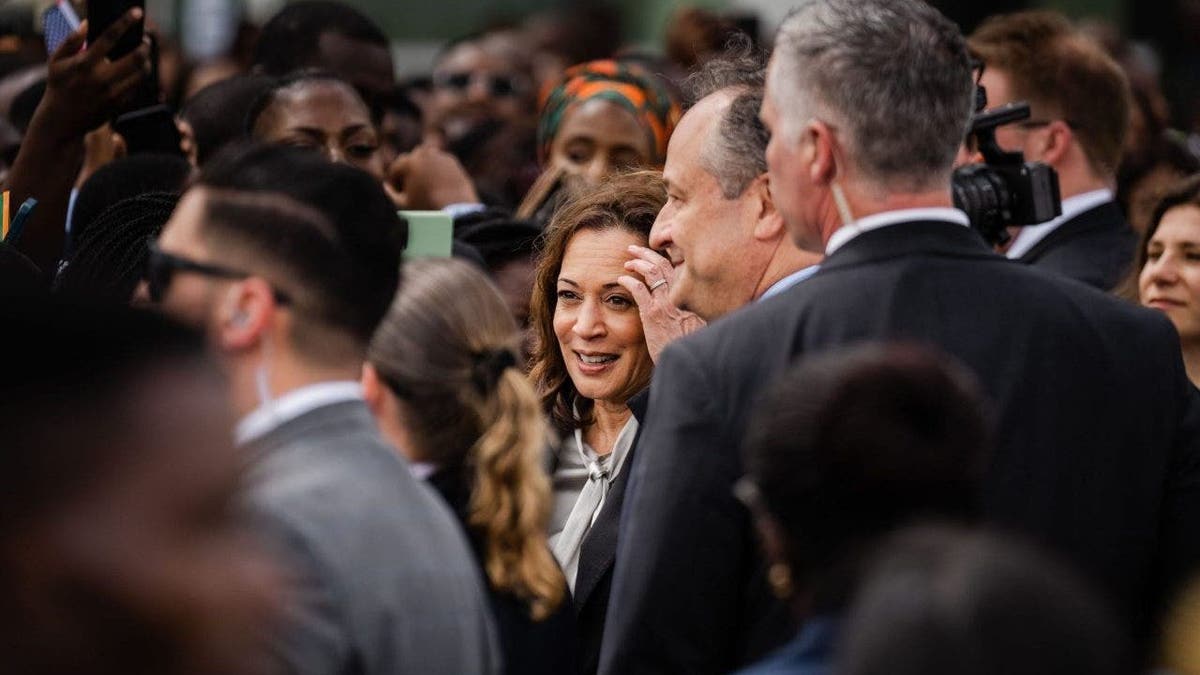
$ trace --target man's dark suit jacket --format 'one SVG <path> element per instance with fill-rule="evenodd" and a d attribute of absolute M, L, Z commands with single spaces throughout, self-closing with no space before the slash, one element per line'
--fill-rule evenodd
<path fill-rule="evenodd" d="M 1042 540 L 1089 574 L 1129 616 L 1142 619 L 1164 580 L 1177 579 L 1200 555 L 1200 395 L 1186 379 L 1175 329 L 1163 316 L 992 254 L 971 229 L 947 222 L 913 222 L 862 233 L 827 258 L 818 274 L 787 292 L 748 307 L 667 348 L 656 369 L 642 447 L 632 468 L 635 488 L 627 498 L 600 673 L 718 673 L 751 661 L 789 635 L 784 615 L 768 594 L 747 511 L 733 497 L 730 487 L 743 472 L 739 448 L 758 393 L 799 356 L 864 341 L 901 340 L 934 345 L 972 368 L 994 404 L 999 438 L 985 481 L 984 506 L 990 520 Z"/>
<path fill-rule="evenodd" d="M 1137 244 L 1137 236 L 1126 221 L 1120 208 L 1115 202 L 1109 201 L 1086 211 L 1063 223 L 1018 259 L 1023 262 L 1063 276 L 1077 280 L 1104 291 L 1113 290 L 1129 271 Z"/>
<path fill-rule="evenodd" d="M 632 397 L 628 404 L 639 425 L 621 473 L 609 487 L 601 512 L 585 536 L 581 549 L 574 594 L 574 601 L 578 631 L 579 664 L 581 675 L 591 675 L 597 672 L 612 582 L 622 510 L 635 455 L 645 423 L 649 394 L 647 389 Z"/>

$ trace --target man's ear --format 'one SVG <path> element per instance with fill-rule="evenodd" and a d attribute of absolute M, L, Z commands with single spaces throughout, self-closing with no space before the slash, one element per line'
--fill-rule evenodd
<path fill-rule="evenodd" d="M 377 371 L 371 363 L 365 362 L 362 368 L 360 379 L 363 390 L 364 397 L 368 406 L 378 418 L 386 406 L 385 398 L 388 393 Z"/>
<path fill-rule="evenodd" d="M 259 277 L 250 277 L 244 280 L 231 284 L 218 308 L 216 332 L 219 343 L 225 351 L 239 351 L 254 347 L 264 334 L 272 330 L 276 312 L 276 303 L 273 291 L 269 283 Z"/>
<path fill-rule="evenodd" d="M 743 198 L 751 201 L 747 208 L 753 209 L 755 220 L 753 235 L 758 241 L 772 241 L 786 234 L 786 227 L 781 215 L 775 207 L 772 198 L 768 174 L 764 173 L 754 179 L 747 187 Z"/>
<path fill-rule="evenodd" d="M 805 146 L 805 160 L 808 164 L 809 177 L 815 184 L 825 186 L 831 184 L 838 176 L 838 172 L 842 167 L 838 167 L 838 140 L 832 128 L 826 123 L 819 120 L 812 120 L 807 124 L 802 132 L 802 140 Z"/>
<path fill-rule="evenodd" d="M 1062 120 L 1055 120 L 1049 123 L 1043 142 L 1041 157 L 1041 161 L 1054 166 L 1059 164 L 1064 158 L 1074 140 L 1074 132 L 1068 123 Z"/>

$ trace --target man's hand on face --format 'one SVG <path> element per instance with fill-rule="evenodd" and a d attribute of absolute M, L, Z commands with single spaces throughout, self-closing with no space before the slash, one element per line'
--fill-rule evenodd
<path fill-rule="evenodd" d="M 670 286 L 674 278 L 674 270 L 669 260 L 648 248 L 630 245 L 629 250 L 632 259 L 625 264 L 626 269 L 640 276 L 620 276 L 617 281 L 633 295 L 638 307 L 650 356 L 656 362 L 663 349 L 671 342 L 705 326 L 706 322 L 696 314 L 679 308 L 670 301 Z"/>

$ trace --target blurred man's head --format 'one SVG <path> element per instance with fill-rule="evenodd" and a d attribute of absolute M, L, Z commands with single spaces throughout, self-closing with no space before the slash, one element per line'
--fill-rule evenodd
<path fill-rule="evenodd" d="M 184 196 L 152 252 L 148 276 L 150 296 L 171 313 L 206 330 L 229 364 L 237 409 L 247 413 L 269 395 L 277 395 L 303 383 L 356 373 L 371 337 L 397 288 L 399 270 L 398 221 L 393 211 L 390 225 L 372 216 L 372 203 L 389 203 L 381 188 L 365 173 L 344 165 L 330 164 L 310 152 L 251 153 L 225 161 L 214 160 L 199 181 Z M 340 200 L 361 195 L 361 213 L 349 208 L 318 208 L 272 186 L 259 169 L 280 169 L 296 188 L 320 184 L 326 192 L 342 187 Z"/>
<path fill-rule="evenodd" d="M 769 268 L 782 257 L 796 258 L 798 253 L 788 241 L 783 221 L 774 205 L 766 171 L 765 149 L 769 138 L 757 114 L 762 101 L 764 61 L 745 44 L 712 61 L 688 80 L 690 98 L 698 102 L 683 116 L 670 139 L 663 173 L 669 201 L 660 213 L 650 237 L 650 247 L 664 252 L 676 269 L 670 290 L 672 302 L 711 321 L 757 298 L 779 276 Z M 791 265 L 789 272 L 817 261 L 813 259 Z"/>
<path fill-rule="evenodd" d="M 974 86 L 966 43 L 955 25 L 921 0 L 808 0 L 792 13 L 780 28 L 768 73 L 762 118 L 772 136 L 766 153 L 775 202 L 800 247 L 823 252 L 826 238 L 844 222 L 867 214 L 847 213 L 838 192 L 859 196 L 873 205 L 894 208 L 911 195 L 939 195 L 948 206 L 952 165 L 965 135 L 974 104 Z"/>
<path fill-rule="evenodd" d="M 775 591 L 791 586 L 799 612 L 839 611 L 865 553 L 882 535 L 907 524 L 924 520 L 969 519 L 977 513 L 980 482 L 990 430 L 976 384 L 968 372 L 943 355 L 915 346 L 868 345 L 805 359 L 774 383 L 760 405 L 743 449 L 747 475 L 738 492 L 754 511 L 768 558 L 782 573 Z"/>
<path fill-rule="evenodd" d="M 532 117 L 536 93 L 530 72 L 527 54 L 514 39 L 515 32 L 493 32 L 467 38 L 452 44 L 436 61 L 433 74 L 434 92 L 430 124 L 450 145 L 487 124 L 512 124 Z"/>
<path fill-rule="evenodd" d="M 36 304 L 8 299 L 0 307 L 3 325 L 22 327 L 5 339 L 14 356 L 0 381 L 0 420 L 5 434 L 0 460 L 0 624 L 7 638 L 0 640 L 0 660 L 8 671 L 24 673 L 262 673 L 263 638 L 272 630 L 280 586 L 275 569 L 247 536 L 236 502 L 244 462 L 229 438 L 230 414 L 223 377 L 205 353 L 202 337 L 158 316 L 119 309 L 100 310 L 41 299 Z"/>
<path fill-rule="evenodd" d="M 992 17 L 969 38 L 970 50 L 986 64 L 980 83 L 986 88 L 990 109 L 1021 100 L 1030 103 L 1031 119 L 997 128 L 996 139 L 1002 149 L 1023 152 L 1028 161 L 1044 161 L 1057 170 L 1063 198 L 1102 187 L 1112 187 L 1129 124 L 1131 97 L 1128 81 L 1120 66 L 1097 44 L 1073 27 L 1067 18 L 1055 12 L 1035 11 Z"/>
<path fill-rule="evenodd" d="M 287 5 L 263 27 L 255 55 L 255 63 L 267 75 L 282 76 L 299 69 L 318 68 L 334 72 L 360 90 L 368 101 L 389 92 L 396 82 L 388 38 L 373 21 L 349 5 L 331 0 L 306 0 Z"/>

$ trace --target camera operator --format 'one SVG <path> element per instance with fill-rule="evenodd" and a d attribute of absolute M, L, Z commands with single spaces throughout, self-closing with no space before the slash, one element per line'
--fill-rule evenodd
<path fill-rule="evenodd" d="M 1172 325 L 1163 319 L 1085 286 L 1012 264 L 990 250 L 951 204 L 951 171 L 973 108 L 973 76 L 965 40 L 953 24 L 921 0 L 809 0 L 783 22 L 769 69 L 761 116 L 771 134 L 766 153 L 772 196 L 793 240 L 804 249 L 827 254 L 818 273 L 783 293 L 751 305 L 667 346 L 656 365 L 649 408 L 625 506 L 606 630 L 626 638 L 604 642 L 600 673 L 724 672 L 751 661 L 788 638 L 789 627 L 768 589 L 766 565 L 755 549 L 748 514 L 731 493 L 743 470 L 738 450 L 761 393 L 797 358 L 854 343 L 895 339 L 932 346 L 962 361 L 978 378 L 998 420 L 995 450 L 983 478 L 983 516 L 1045 544 L 1090 577 L 1135 627 L 1144 628 L 1165 585 L 1181 580 L 1200 554 L 1200 397 L 1186 377 Z M 805 598 L 812 613 L 836 613 L 843 598 Z M 771 569 L 771 586 L 812 584 L 812 578 L 782 579 Z"/>
<path fill-rule="evenodd" d="M 1026 101 L 1031 105 L 1030 119 L 997 128 L 996 139 L 1002 150 L 1023 152 L 1027 161 L 1042 161 L 1057 171 L 1062 199 L 1062 215 L 1048 222 L 1019 228 L 1006 252 L 1006 256 L 1078 280 L 1102 290 L 1110 290 L 1122 279 L 1132 260 L 1136 237 L 1114 199 L 1116 172 L 1130 116 L 1130 87 L 1120 67 L 1097 45 L 1075 29 L 1064 16 L 1054 12 L 1036 11 L 997 16 L 983 24 L 968 40 L 969 49 L 985 63 L 981 81 L 992 109 L 1014 101 Z"/>

